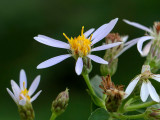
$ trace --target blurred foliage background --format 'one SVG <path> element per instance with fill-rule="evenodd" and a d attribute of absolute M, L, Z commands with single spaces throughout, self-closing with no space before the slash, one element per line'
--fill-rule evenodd
<path fill-rule="evenodd" d="M 37 65 L 45 60 L 58 55 L 67 53 L 67 50 L 50 47 L 37 42 L 32 38 L 38 34 L 42 34 L 59 40 L 66 41 L 66 40 L 62 34 L 64 32 L 69 36 L 76 36 L 80 34 L 81 27 L 84 25 L 86 30 L 92 28 L 97 28 L 103 24 L 108 22 L 112 19 L 118 17 L 120 20 L 112 32 L 118 32 L 122 35 L 130 34 L 129 40 L 143 35 L 144 31 L 137 29 L 126 24 L 122 20 L 123 18 L 137 22 L 149 27 L 152 27 L 154 21 L 160 20 L 159 6 L 160 2 L 159 0 L 87 0 L 15 0 L 0 0 L 0 37 L 1 43 L 0 52 L 1 54 L 0 61 L 0 120 L 18 120 L 19 118 L 16 105 L 6 91 L 6 87 L 11 88 L 10 81 L 12 79 L 19 83 L 19 73 L 22 68 L 26 70 L 29 86 L 34 79 L 39 73 L 42 77 L 38 90 L 42 89 L 43 91 L 36 101 L 33 102 L 33 107 L 35 108 L 36 120 L 48 120 L 51 114 L 50 109 L 52 101 L 56 97 L 59 92 L 63 91 L 67 86 L 70 90 L 70 100 L 69 105 L 65 113 L 60 116 L 57 120 L 86 120 L 90 114 L 90 98 L 87 94 L 86 90 L 86 86 L 82 77 L 76 75 L 74 68 L 75 66 L 75 62 L 73 58 L 69 58 L 61 63 L 49 68 L 39 70 L 35 69 Z M 119 63 L 118 70 L 112 79 L 117 84 L 123 84 L 127 85 L 134 76 L 140 73 L 141 67 L 145 59 L 146 58 L 141 58 L 135 46 L 134 46 L 122 55 L 119 59 Z M 90 75 L 91 78 L 96 74 L 100 74 L 99 69 L 99 65 L 93 62 L 93 69 Z M 104 51 L 94 53 L 102 57 L 104 55 Z M 99 45 L 103 43 L 100 41 Z"/>

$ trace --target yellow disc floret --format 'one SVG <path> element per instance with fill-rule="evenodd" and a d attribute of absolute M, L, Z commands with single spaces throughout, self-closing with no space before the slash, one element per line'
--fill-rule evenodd
<path fill-rule="evenodd" d="M 71 49 L 73 55 L 78 55 L 79 57 L 83 57 L 88 55 L 90 53 L 91 49 L 91 40 L 92 36 L 91 34 L 90 38 L 86 38 L 84 34 L 83 35 L 84 27 L 83 25 L 81 32 L 81 36 L 80 34 L 79 36 L 74 38 L 73 40 L 72 36 L 70 40 L 65 34 L 64 32 L 63 34 L 68 41 L 70 45 L 70 49 Z"/>
<path fill-rule="evenodd" d="M 28 94 L 29 91 L 25 88 L 25 82 L 23 82 L 23 90 L 21 90 L 19 98 L 20 98 L 20 100 L 24 98 L 21 96 L 22 93 L 25 98 L 26 96 L 26 99 L 30 101 L 31 98 L 30 97 Z"/>

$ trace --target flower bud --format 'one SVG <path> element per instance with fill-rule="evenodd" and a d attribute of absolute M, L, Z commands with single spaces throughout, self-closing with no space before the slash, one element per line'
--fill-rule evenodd
<path fill-rule="evenodd" d="M 18 109 L 21 120 L 34 120 L 35 117 L 33 108 L 31 102 L 27 100 L 25 105 L 18 105 Z"/>
<path fill-rule="evenodd" d="M 55 100 L 53 101 L 51 110 L 53 115 L 54 114 L 57 116 L 63 113 L 66 109 L 68 105 L 69 99 L 69 93 L 67 88 L 66 90 L 60 93 L 59 94 Z"/>
<path fill-rule="evenodd" d="M 151 107 L 147 109 L 145 113 L 145 119 L 148 120 L 160 120 L 160 109 L 155 108 Z"/>
<path fill-rule="evenodd" d="M 113 82 L 112 83 L 111 78 L 109 75 L 105 77 L 102 77 L 102 80 L 104 81 L 102 81 L 100 86 L 99 87 L 105 91 L 103 93 L 107 95 L 107 98 L 105 100 L 105 105 L 108 111 L 111 112 L 116 112 L 121 104 L 122 102 L 123 96 L 124 98 L 125 93 L 123 89 L 124 86 L 120 85 L 121 86 L 115 86 Z"/>
<path fill-rule="evenodd" d="M 103 59 L 109 62 L 108 65 L 106 65 L 102 64 L 100 67 L 101 74 L 104 76 L 105 76 L 109 74 L 112 76 L 116 72 L 118 63 L 118 58 L 115 58 L 116 55 L 123 49 L 124 45 L 124 43 L 123 43 L 118 46 L 112 47 L 114 48 L 107 49 L 103 58 L 105 58 Z M 124 42 L 127 40 L 123 40 L 123 36 L 122 38 L 118 33 L 111 33 L 107 35 L 105 39 L 106 39 L 106 44 L 109 44 L 119 42 Z"/>
<path fill-rule="evenodd" d="M 146 64 L 150 65 L 151 69 L 151 70 L 153 73 L 157 72 L 160 68 L 160 22 L 155 22 L 153 27 L 153 31 L 152 35 L 153 34 L 152 36 L 154 36 L 154 40 L 152 40 L 153 43 L 152 44 L 148 55 L 146 59 L 145 64 Z"/>

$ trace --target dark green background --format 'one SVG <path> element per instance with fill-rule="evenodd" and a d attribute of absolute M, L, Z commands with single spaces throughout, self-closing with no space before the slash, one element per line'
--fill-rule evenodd
<path fill-rule="evenodd" d="M 33 107 L 35 108 L 36 120 L 48 120 L 51 114 L 50 109 L 52 101 L 57 95 L 60 92 L 67 87 L 70 89 L 70 100 L 69 105 L 65 113 L 56 120 L 87 120 L 90 113 L 90 99 L 85 90 L 86 86 L 82 77 L 76 75 L 74 68 L 75 66 L 75 62 L 73 58 L 69 58 L 61 63 L 47 69 L 37 70 L 36 66 L 45 60 L 58 55 L 67 53 L 67 51 L 63 49 L 53 48 L 39 43 L 34 40 L 33 37 L 39 34 L 46 35 L 63 41 L 67 41 L 62 34 L 64 32 L 69 36 L 76 36 L 80 34 L 81 27 L 84 25 L 86 30 L 92 27 L 97 28 L 103 24 L 108 22 L 112 19 L 118 17 L 119 21 L 112 32 L 118 32 L 123 35 L 129 34 L 131 39 L 142 36 L 144 31 L 132 27 L 122 22 L 123 18 L 138 22 L 149 27 L 153 25 L 153 22 L 160 19 L 160 4 L 159 0 L 93 0 L 22 0 L 0 0 L 0 51 L 1 55 L 0 60 L 0 120 L 18 120 L 19 118 L 16 105 L 6 91 L 6 87 L 11 88 L 10 81 L 12 79 L 19 83 L 19 72 L 22 68 L 26 70 L 29 86 L 37 74 L 41 74 L 41 81 L 38 90 L 43 90 L 43 91 L 36 101 L 33 102 Z M 112 79 L 117 84 L 128 84 L 129 82 L 135 75 L 140 73 L 141 67 L 145 59 L 141 58 L 135 46 L 120 56 L 118 70 Z M 99 64 L 93 63 L 93 70 L 90 75 L 92 78 L 95 74 L 99 74 Z M 104 55 L 104 51 L 102 52 L 93 53 L 102 57 Z M 103 43 L 100 41 L 99 45 Z"/>

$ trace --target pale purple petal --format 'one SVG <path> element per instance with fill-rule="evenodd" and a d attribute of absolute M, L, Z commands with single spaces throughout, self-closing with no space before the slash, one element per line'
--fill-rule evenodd
<path fill-rule="evenodd" d="M 80 56 L 77 60 L 75 68 L 75 70 L 78 76 L 79 75 L 82 73 L 83 67 L 83 61 L 81 57 Z"/>
<path fill-rule="evenodd" d="M 108 24 L 104 24 L 101 26 L 93 33 L 92 40 L 94 39 L 99 35 L 107 28 Z"/>
<path fill-rule="evenodd" d="M 25 71 L 22 69 L 21 68 L 19 81 L 20 82 L 20 86 L 21 90 L 25 89 L 26 88 L 27 88 L 27 79 Z M 25 88 L 24 88 L 24 87 L 25 87 Z"/>
<path fill-rule="evenodd" d="M 143 52 L 142 56 L 147 56 L 150 50 L 152 43 L 152 41 L 151 41 L 145 45 L 142 51 Z"/>
<path fill-rule="evenodd" d="M 124 36 L 121 37 L 121 38 L 124 44 L 128 39 L 128 35 Z"/>
<path fill-rule="evenodd" d="M 29 89 L 28 95 L 31 96 L 36 90 L 39 84 L 40 80 L 40 75 L 38 75 L 32 83 Z"/>
<path fill-rule="evenodd" d="M 144 26 L 140 24 L 135 22 L 131 22 L 129 21 L 124 19 L 123 21 L 127 23 L 128 24 L 143 30 L 148 32 L 151 33 L 152 33 L 152 32 L 149 28 Z"/>
<path fill-rule="evenodd" d="M 160 102 L 160 100 L 159 96 L 156 91 L 154 87 L 152 85 L 150 81 L 148 81 L 147 84 L 148 90 L 150 95 L 152 99 L 153 100 L 157 102 Z"/>
<path fill-rule="evenodd" d="M 49 67 L 59 63 L 68 58 L 72 56 L 69 54 L 64 54 L 66 55 L 62 55 L 54 57 L 43 62 L 37 66 L 37 69 L 40 69 Z"/>
<path fill-rule="evenodd" d="M 42 91 L 41 89 L 39 92 L 32 97 L 30 102 L 33 102 L 36 98 L 37 100 L 37 98 L 40 94 Z"/>
<path fill-rule="evenodd" d="M 124 42 L 116 42 L 118 43 L 106 44 L 92 49 L 91 51 L 99 51 L 108 49 L 119 45 L 123 43 Z"/>
<path fill-rule="evenodd" d="M 159 82 L 160 82 L 160 74 L 154 74 L 150 76 L 152 77 L 151 78 Z"/>
<path fill-rule="evenodd" d="M 125 93 L 124 99 L 128 97 L 132 92 L 136 86 L 141 76 L 142 75 L 138 75 L 135 79 L 130 82 L 125 91 L 126 95 Z"/>
<path fill-rule="evenodd" d="M 147 88 L 147 83 L 145 82 L 143 82 L 141 87 L 140 96 L 142 101 L 145 102 L 147 99 L 149 95 L 148 86 Z"/>
<path fill-rule="evenodd" d="M 147 41 L 148 40 L 155 38 L 151 36 L 145 36 L 143 37 L 142 37 L 138 40 L 137 47 L 138 50 L 143 57 L 142 45 L 143 47 L 143 42 Z"/>
<path fill-rule="evenodd" d="M 130 48 L 136 44 L 139 38 L 135 38 L 137 39 L 134 39 L 126 43 L 124 48 L 114 57 L 117 58 L 123 53 Z"/>
<path fill-rule="evenodd" d="M 90 29 L 84 33 L 85 37 L 88 38 L 91 33 L 96 29 L 92 28 Z"/>
<path fill-rule="evenodd" d="M 16 104 L 17 104 L 17 101 L 13 93 L 7 88 L 7 91 Z"/>
<path fill-rule="evenodd" d="M 11 81 L 11 85 L 13 92 L 15 96 L 15 98 L 18 102 L 19 98 L 19 95 L 21 91 L 18 85 L 12 80 Z"/>
<path fill-rule="evenodd" d="M 93 55 L 89 55 L 86 57 L 88 57 L 95 62 L 102 64 L 108 64 L 108 62 L 101 58 L 97 56 Z"/>
<path fill-rule="evenodd" d="M 117 18 L 115 19 L 114 19 L 110 21 L 105 29 L 101 31 L 101 33 L 93 39 L 92 44 L 93 45 L 101 40 L 109 34 L 112 29 L 113 29 L 118 20 L 118 18 Z"/>
<path fill-rule="evenodd" d="M 68 49 L 70 48 L 70 45 L 67 43 L 57 40 L 51 38 L 43 35 L 39 35 L 36 37 L 34 37 L 35 40 L 43 44 L 54 47 Z"/>

